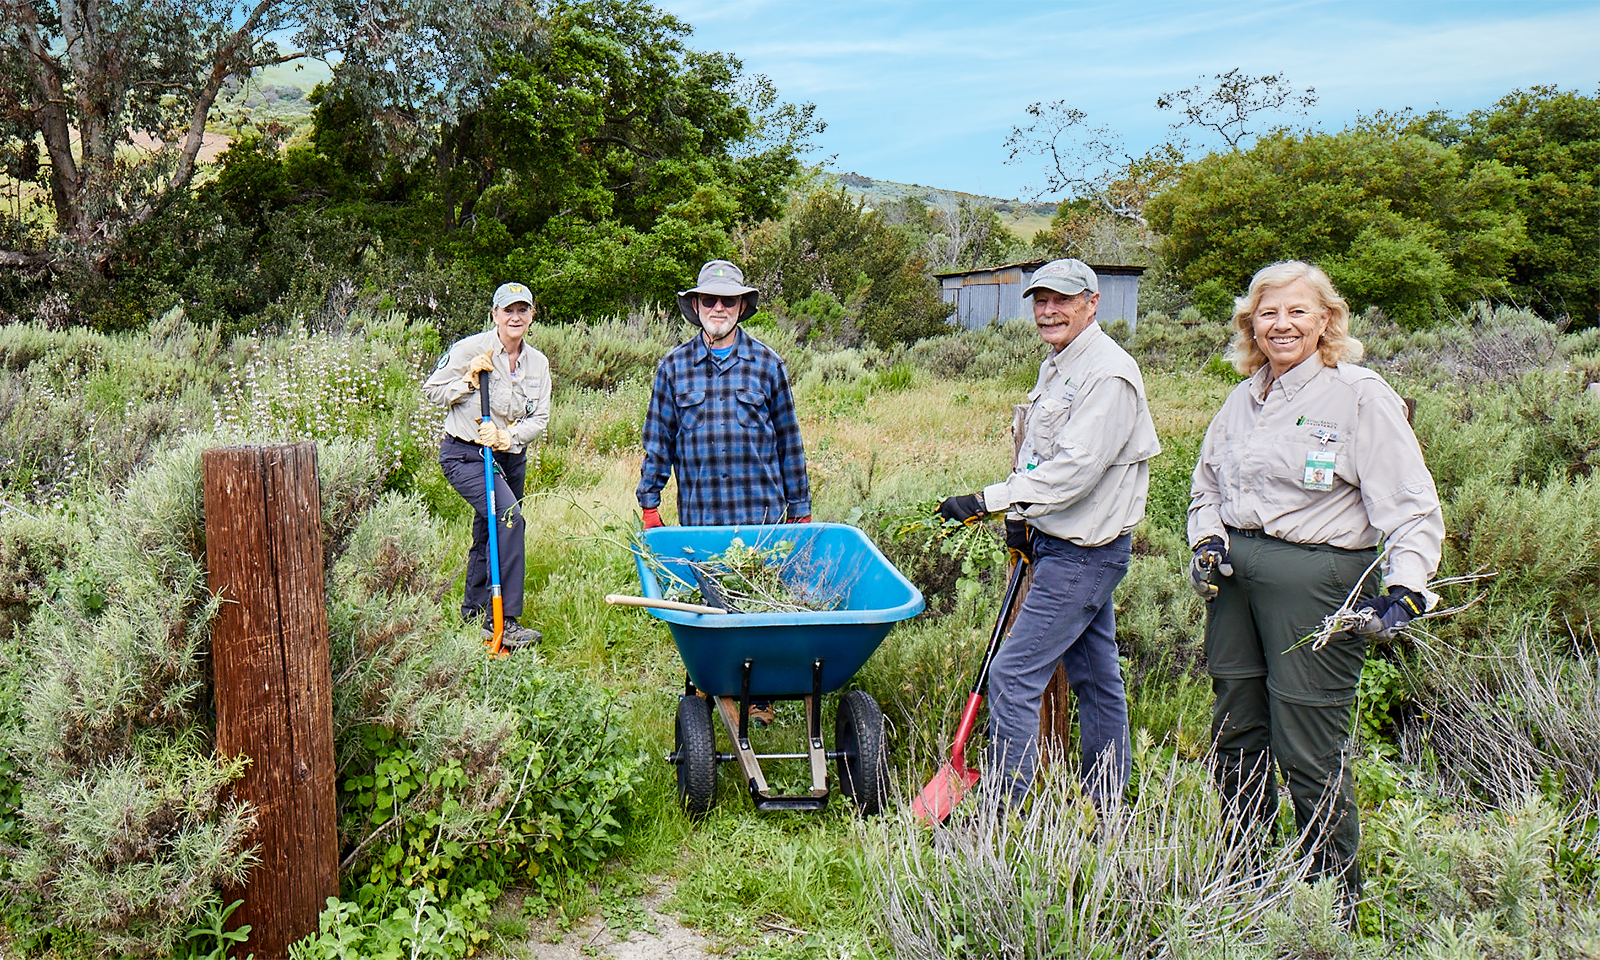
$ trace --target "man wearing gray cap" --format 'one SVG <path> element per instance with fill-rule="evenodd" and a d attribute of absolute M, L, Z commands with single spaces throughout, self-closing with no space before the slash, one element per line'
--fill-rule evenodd
<path fill-rule="evenodd" d="M 687 525 L 730 525 L 810 521 L 811 506 L 804 451 L 784 362 L 769 348 L 740 329 L 739 323 L 756 312 L 758 290 L 744 284 L 742 270 L 727 260 L 714 260 L 702 266 L 695 286 L 677 295 L 681 314 L 699 329 L 701 334 L 673 349 L 659 362 L 642 433 L 644 456 L 636 495 L 646 529 L 661 525 L 661 493 L 671 474 L 677 477 L 679 521 Z"/>
<path fill-rule="evenodd" d="M 1149 479 L 1148 461 L 1161 451 L 1136 362 L 1094 322 L 1099 299 L 1097 275 L 1082 261 L 1063 258 L 1040 267 L 1027 287 L 1039 336 L 1053 348 L 1014 424 L 1022 438 L 1011 475 L 979 492 L 947 498 L 939 507 L 941 517 L 967 522 L 1004 510 L 1007 544 L 1033 566 L 1031 588 L 990 669 L 989 769 L 1003 773 L 1011 802 L 1019 802 L 1032 784 L 1042 695 L 1058 663 L 1064 666 L 1079 709 L 1082 781 L 1097 799 L 1116 799 L 1125 790 L 1131 767 L 1126 697 L 1118 660 L 1112 592 L 1128 570 L 1132 531 L 1144 515 Z"/>
<path fill-rule="evenodd" d="M 544 433 L 550 414 L 551 380 L 547 357 L 523 341 L 535 311 L 532 293 L 524 284 L 503 283 L 494 294 L 490 316 L 494 328 L 460 339 L 447 351 L 422 387 L 426 398 L 447 408 L 439 460 L 447 481 L 474 508 L 473 539 L 469 554 L 462 608 L 463 618 L 484 622 L 485 637 L 493 636 L 488 611 L 491 595 L 488 552 L 489 520 L 483 450 L 488 447 L 494 460 L 497 546 L 505 617 L 502 644 L 511 649 L 537 642 L 541 634 L 517 622 L 523 612 L 525 568 L 524 521 L 520 506 L 526 475 L 526 447 Z M 490 423 L 481 423 L 480 372 L 489 372 Z"/>

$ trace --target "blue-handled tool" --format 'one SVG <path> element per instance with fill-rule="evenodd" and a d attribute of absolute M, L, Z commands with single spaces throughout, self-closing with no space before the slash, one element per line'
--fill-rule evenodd
<path fill-rule="evenodd" d="M 498 518 L 496 506 L 493 450 L 485 444 L 482 448 L 485 473 L 488 532 L 489 569 L 492 613 L 492 638 L 488 641 L 489 655 L 496 658 L 506 656 L 509 652 L 503 647 L 504 615 L 498 551 Z M 489 371 L 479 371 L 478 383 L 481 405 L 481 423 L 492 424 L 489 394 Z"/>

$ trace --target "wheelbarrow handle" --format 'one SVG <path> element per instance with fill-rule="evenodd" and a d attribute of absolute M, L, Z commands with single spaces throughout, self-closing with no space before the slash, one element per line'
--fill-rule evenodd
<path fill-rule="evenodd" d="M 608 604 L 653 608 L 700 614 L 727 614 L 729 611 L 715 607 L 669 600 L 617 594 L 609 594 L 604 598 Z"/>

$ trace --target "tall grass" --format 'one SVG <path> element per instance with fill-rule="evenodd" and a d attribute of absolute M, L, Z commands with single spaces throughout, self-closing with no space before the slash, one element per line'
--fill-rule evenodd
<path fill-rule="evenodd" d="M 928 829 L 906 815 L 864 829 L 886 954 L 902 960 L 962 957 L 1155 957 L 1200 956 L 1227 949 L 1248 955 L 1271 940 L 1264 919 L 1294 903 L 1305 868 L 1290 845 L 1269 852 L 1225 829 L 1209 768 L 1152 748 L 1146 736 L 1135 746 L 1135 801 L 1094 806 L 1067 770 L 1054 766 L 1021 809 L 1008 809 L 1001 785 L 986 778 L 949 824 Z M 1329 901 L 1311 921 L 1328 927 L 1338 921 L 1337 906 Z"/>

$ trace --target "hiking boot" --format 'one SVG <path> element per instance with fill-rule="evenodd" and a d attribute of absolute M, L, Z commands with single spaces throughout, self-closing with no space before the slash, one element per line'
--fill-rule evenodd
<path fill-rule="evenodd" d="M 543 637 L 539 631 L 521 625 L 516 618 L 507 617 L 504 621 L 501 643 L 504 649 L 513 650 L 538 644 Z M 493 625 L 487 625 L 482 628 L 481 635 L 486 643 L 493 643 Z"/>

